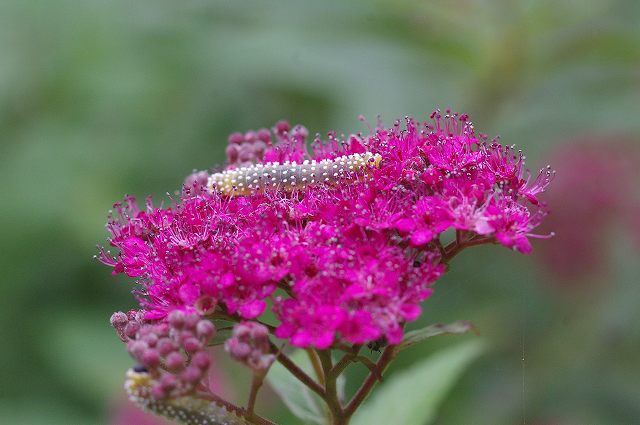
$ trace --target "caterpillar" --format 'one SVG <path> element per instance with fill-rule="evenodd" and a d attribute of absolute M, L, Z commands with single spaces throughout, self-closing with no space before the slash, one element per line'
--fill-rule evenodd
<path fill-rule="evenodd" d="M 214 402 L 187 395 L 176 398 L 163 400 L 156 400 L 151 395 L 153 380 L 152 376 L 146 371 L 138 371 L 132 368 L 127 371 L 125 385 L 125 389 L 130 400 L 135 404 L 147 411 L 160 415 L 184 425 L 251 425 L 236 412 L 229 410 L 225 407 Z"/>
<path fill-rule="evenodd" d="M 306 160 L 301 164 L 293 162 L 257 164 L 249 167 L 242 167 L 213 174 L 209 178 L 207 186 L 210 192 L 216 192 L 230 196 L 242 196 L 269 190 L 280 190 L 286 192 L 291 192 L 295 190 L 317 185 L 335 185 L 341 181 L 358 179 L 362 174 L 374 168 L 379 168 L 382 158 L 380 154 L 367 152 L 362 154 L 357 153 L 319 161 L 311 160 Z"/>

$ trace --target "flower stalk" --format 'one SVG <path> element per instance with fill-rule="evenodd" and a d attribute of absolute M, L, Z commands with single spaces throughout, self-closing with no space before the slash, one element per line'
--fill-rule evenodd
<path fill-rule="evenodd" d="M 395 357 L 397 353 L 394 346 L 386 347 L 376 364 L 376 371 L 371 371 L 352 399 L 346 407 L 345 412 L 346 417 L 349 418 L 354 414 L 357 409 L 364 401 L 374 387 L 376 383 L 380 380 L 383 373 Z"/>
<path fill-rule="evenodd" d="M 325 388 L 316 382 L 299 367 L 285 354 L 274 345 L 272 345 L 272 349 L 276 356 L 277 361 L 284 367 L 302 383 L 312 391 L 324 399 L 325 397 Z"/>
<path fill-rule="evenodd" d="M 252 381 L 250 389 L 250 393 L 247 404 L 247 417 L 250 421 L 256 416 L 254 411 L 258 393 L 263 384 L 265 373 L 253 373 Z"/>

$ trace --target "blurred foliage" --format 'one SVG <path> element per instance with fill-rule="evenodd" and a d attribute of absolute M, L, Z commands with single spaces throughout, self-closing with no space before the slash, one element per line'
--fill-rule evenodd
<path fill-rule="evenodd" d="M 323 400 L 295 377 L 277 361 L 271 367 L 267 375 L 266 382 L 281 399 L 293 415 L 306 423 L 321 425 L 325 425 L 330 417 L 329 412 L 326 407 Z M 308 376 L 317 376 L 314 372 L 313 367 L 305 350 L 296 350 L 290 354 L 290 359 L 304 371 Z M 341 383 L 337 386 L 344 388 L 344 374 L 339 377 Z M 339 396 L 341 400 L 344 398 Z"/>
<path fill-rule="evenodd" d="M 107 423 L 129 359 L 107 322 L 112 310 L 132 308 L 131 284 L 92 260 L 95 245 L 107 237 L 103 227 L 108 206 L 128 193 L 164 200 L 193 168 L 202 169 L 221 162 L 227 133 L 270 125 L 282 118 L 306 124 L 312 132 L 366 130 L 356 117 L 362 113 L 372 122 L 379 113 L 387 122 L 410 113 L 423 118 L 437 105 L 469 113 L 480 130 L 524 148 L 534 169 L 563 141 L 587 135 L 625 134 L 637 141 L 640 134 L 640 2 L 633 0 L 437 0 L 313 1 L 229 0 L 138 1 L 108 0 L 5 0 L 0 3 L 0 173 L 2 182 L 0 261 L 0 319 L 3 347 L 0 351 L 0 422 L 11 424 Z M 436 424 L 561 424 L 630 424 L 640 419 L 640 388 L 637 384 L 640 351 L 638 265 L 624 229 L 616 229 L 609 252 L 617 267 L 603 284 L 560 289 L 539 262 L 491 246 L 462 254 L 425 306 L 425 314 L 415 328 L 431 323 L 470 319 L 479 327 L 488 348 L 486 354 L 471 366 L 438 412 Z M 456 341 L 474 336 L 441 337 L 402 353 L 391 374 Z M 259 407 L 288 423 L 294 423 L 274 397 Z M 350 377 L 361 378 L 366 371 L 357 369 Z M 234 378 L 227 385 L 243 388 Z M 536 244 L 539 251 L 552 240 Z"/>
<path fill-rule="evenodd" d="M 425 358 L 403 371 L 392 375 L 378 391 L 355 414 L 352 421 L 353 425 L 367 425 L 377 423 L 381 424 L 412 425 L 418 424 L 429 425 L 434 421 L 440 404 L 456 381 L 466 368 L 482 351 L 482 343 L 476 339 L 442 350 L 437 353 Z"/>

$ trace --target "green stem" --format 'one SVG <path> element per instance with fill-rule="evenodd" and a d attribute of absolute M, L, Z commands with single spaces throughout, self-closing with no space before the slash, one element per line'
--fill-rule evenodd
<path fill-rule="evenodd" d="M 325 384 L 325 379 L 320 359 L 317 353 L 314 349 L 310 348 L 306 348 L 305 350 L 314 369 L 314 371 L 319 382 L 323 387 Z"/>
<path fill-rule="evenodd" d="M 331 356 L 331 350 L 322 350 L 317 352 L 322 365 L 325 378 L 325 395 L 324 399 L 328 406 L 331 414 L 331 425 L 348 425 L 349 418 L 345 416 L 343 408 L 339 400 L 337 392 L 337 375 L 333 373 L 334 368 Z"/>

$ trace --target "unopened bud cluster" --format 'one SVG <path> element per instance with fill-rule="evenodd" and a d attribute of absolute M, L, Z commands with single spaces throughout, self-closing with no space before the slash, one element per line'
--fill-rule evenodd
<path fill-rule="evenodd" d="M 267 148 L 272 146 L 272 141 L 270 132 L 266 129 L 261 129 L 257 131 L 249 131 L 243 134 L 238 132 L 230 135 L 228 141 L 228 145 L 226 149 L 226 154 L 229 166 L 234 167 L 238 167 L 251 165 L 257 161 L 261 161 Z"/>
<path fill-rule="evenodd" d="M 254 371 L 266 371 L 275 359 L 274 355 L 270 353 L 269 331 L 265 326 L 255 322 L 243 322 L 234 326 L 231 338 L 225 342 L 225 349 L 234 359 L 245 364 Z"/>
<path fill-rule="evenodd" d="M 211 361 L 207 349 L 208 343 L 215 334 L 215 326 L 209 321 L 201 318 L 196 314 L 186 314 L 181 311 L 174 311 L 169 315 L 168 320 L 157 323 L 146 323 L 134 313 L 129 315 L 119 312 L 113 314 L 111 322 L 118 333 L 127 344 L 127 349 L 131 356 L 140 364 L 142 369 L 154 377 L 155 383 L 151 391 L 152 398 L 163 399 L 169 397 L 177 397 L 192 392 L 199 382 L 205 377 Z"/>

